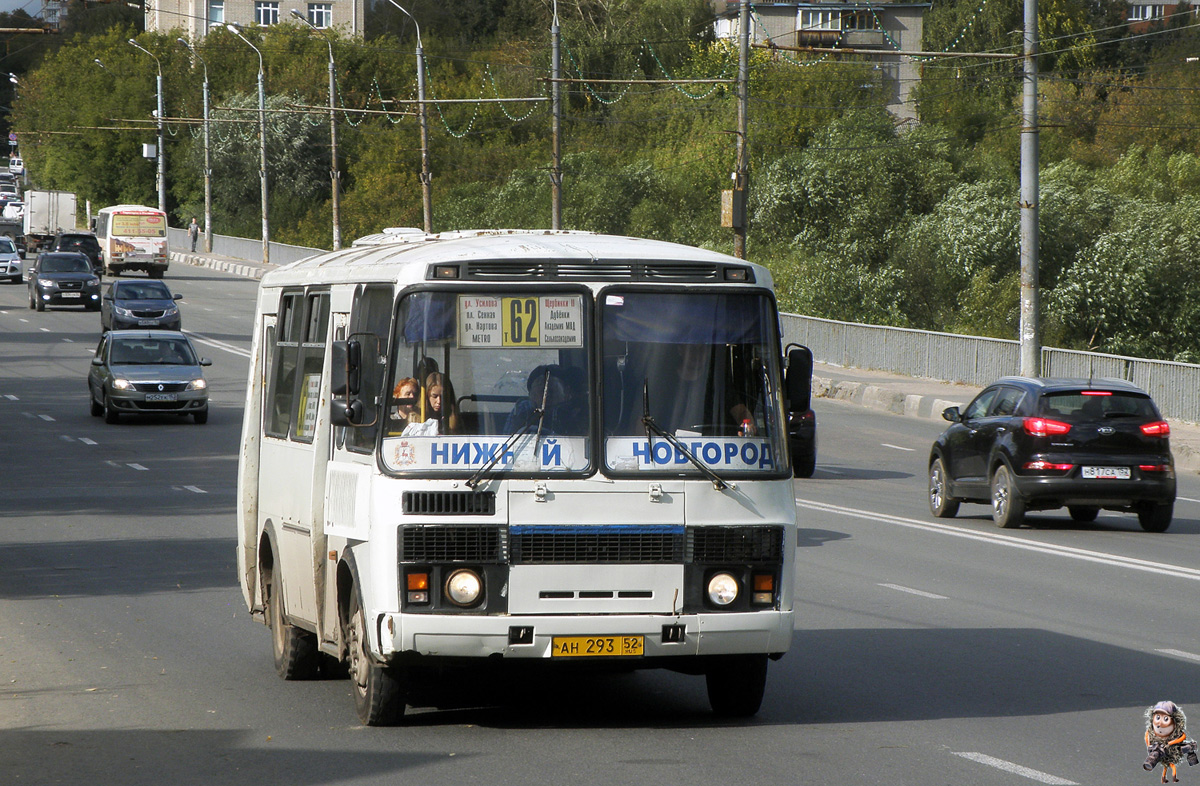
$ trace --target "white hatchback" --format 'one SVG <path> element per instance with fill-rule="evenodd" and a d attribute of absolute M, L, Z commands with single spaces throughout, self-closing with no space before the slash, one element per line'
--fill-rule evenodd
<path fill-rule="evenodd" d="M 7 236 L 0 236 L 0 280 L 5 278 L 11 283 L 20 283 L 22 279 L 22 263 L 20 255 L 13 239 Z"/>

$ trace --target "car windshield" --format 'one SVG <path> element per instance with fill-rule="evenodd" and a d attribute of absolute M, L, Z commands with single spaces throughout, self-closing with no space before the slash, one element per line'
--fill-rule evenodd
<path fill-rule="evenodd" d="M 118 287 L 115 297 L 122 300 L 150 300 L 155 299 L 168 300 L 172 299 L 171 293 L 164 284 L 157 282 L 121 282 Z"/>
<path fill-rule="evenodd" d="M 7 254 L 17 253 L 15 246 L 12 240 L 6 237 L 0 237 L 0 253 L 9 253 Z"/>
<path fill-rule="evenodd" d="M 1128 417 L 1147 419 L 1158 419 L 1152 400 L 1147 395 L 1122 391 L 1094 391 L 1090 390 L 1048 393 L 1042 397 L 1039 414 L 1048 417 L 1058 417 L 1070 419 L 1106 419 Z"/>
<path fill-rule="evenodd" d="M 118 338 L 113 341 L 109 362 L 113 365 L 196 365 L 195 355 L 186 339 L 157 338 Z"/>
<path fill-rule="evenodd" d="M 43 260 L 41 264 L 41 272 L 46 273 L 64 273 L 87 272 L 91 272 L 91 265 L 87 259 L 75 257 L 48 257 Z"/>

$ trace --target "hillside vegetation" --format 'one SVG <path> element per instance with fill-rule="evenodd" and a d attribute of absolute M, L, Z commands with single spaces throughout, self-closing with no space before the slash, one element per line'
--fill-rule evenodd
<path fill-rule="evenodd" d="M 752 56 L 749 145 L 751 164 L 749 256 L 774 270 L 783 309 L 822 317 L 1015 338 L 1018 320 L 1020 61 L 929 58 L 916 94 L 920 123 L 899 124 L 885 109 L 885 85 L 870 58 L 755 51 Z M 1041 0 L 1041 261 L 1045 344 L 1167 359 L 1200 361 L 1200 277 L 1193 271 L 1200 254 L 1200 64 L 1185 57 L 1200 51 L 1200 22 L 1185 5 L 1170 19 L 1130 28 L 1124 0 Z M 559 4 L 566 75 L 579 80 L 564 87 L 563 227 L 663 238 L 731 252 L 731 232 L 719 226 L 720 193 L 734 168 L 736 107 L 730 85 L 626 85 L 597 80 L 733 77 L 737 51 L 712 37 L 712 11 L 699 0 L 578 0 Z M 272 240 L 329 247 L 331 231 L 327 40 L 336 60 L 342 234 L 348 240 L 390 226 L 422 226 L 421 156 L 416 109 L 416 33 L 409 19 L 385 2 L 369 11 L 367 40 L 317 36 L 296 21 L 245 31 L 265 58 Z M 126 42 L 133 36 L 162 62 L 167 123 L 167 180 L 173 225 L 203 214 L 202 65 L 171 35 L 139 33 L 140 13 L 114 6 L 71 6 L 71 26 L 52 40 L 29 43 L 10 121 L 37 187 L 73 190 L 96 207 L 119 202 L 157 203 L 153 161 L 141 158 L 141 144 L 154 140 L 155 61 Z M 538 0 L 496 0 L 449 5 L 423 0 L 407 7 L 421 23 L 430 99 L 529 98 L 540 101 L 431 104 L 429 153 L 434 231 L 473 227 L 544 227 L 550 225 L 550 6 Z M 214 232 L 259 237 L 256 53 L 226 30 L 216 29 L 197 44 L 211 84 Z M 925 51 L 1019 51 L 1021 4 L 954 0 L 934 5 L 925 19 Z"/>

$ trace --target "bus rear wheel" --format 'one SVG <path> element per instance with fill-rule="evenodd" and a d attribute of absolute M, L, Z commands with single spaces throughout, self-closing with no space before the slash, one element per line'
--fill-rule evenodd
<path fill-rule="evenodd" d="M 345 636 L 349 658 L 348 670 L 354 696 L 356 711 L 361 723 L 367 726 L 393 725 L 401 719 L 405 710 L 405 698 L 403 688 L 402 672 L 397 668 L 378 663 L 371 659 L 367 623 L 356 592 L 351 598 Z"/>
<path fill-rule="evenodd" d="M 752 716 L 758 712 L 765 692 L 768 659 L 767 655 L 751 655 L 722 656 L 715 658 L 706 671 L 707 692 L 711 708 L 716 715 L 731 718 Z"/>
<path fill-rule="evenodd" d="M 284 616 L 282 587 L 278 576 L 274 572 L 269 580 L 266 600 L 268 623 L 271 631 L 275 670 L 284 680 L 307 680 L 316 678 L 319 670 L 318 648 L 315 635 L 287 623 Z"/>

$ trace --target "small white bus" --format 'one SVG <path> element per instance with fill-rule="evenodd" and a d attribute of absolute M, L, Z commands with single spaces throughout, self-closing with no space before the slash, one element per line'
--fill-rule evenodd
<path fill-rule="evenodd" d="M 104 268 L 109 275 L 118 276 L 125 270 L 143 270 L 152 278 L 162 278 L 168 267 L 169 260 L 167 227 L 168 223 L 166 214 L 155 208 L 138 205 L 119 205 L 101 208 L 93 220 L 94 230 L 101 247 Z"/>
<path fill-rule="evenodd" d="M 782 657 L 793 641 L 796 526 L 787 420 L 808 409 L 812 356 L 803 348 L 784 353 L 769 270 L 756 264 L 678 244 L 578 232 L 486 230 L 436 234 L 410 233 L 312 257 L 269 272 L 262 279 L 257 301 L 238 479 L 238 565 L 244 600 L 271 630 L 276 671 L 285 679 L 309 679 L 338 661 L 347 665 L 359 719 L 368 726 L 396 722 L 411 692 L 438 668 L 492 659 L 621 668 L 663 667 L 706 677 L 710 705 L 719 715 L 744 716 L 758 712 L 770 659 Z"/>

